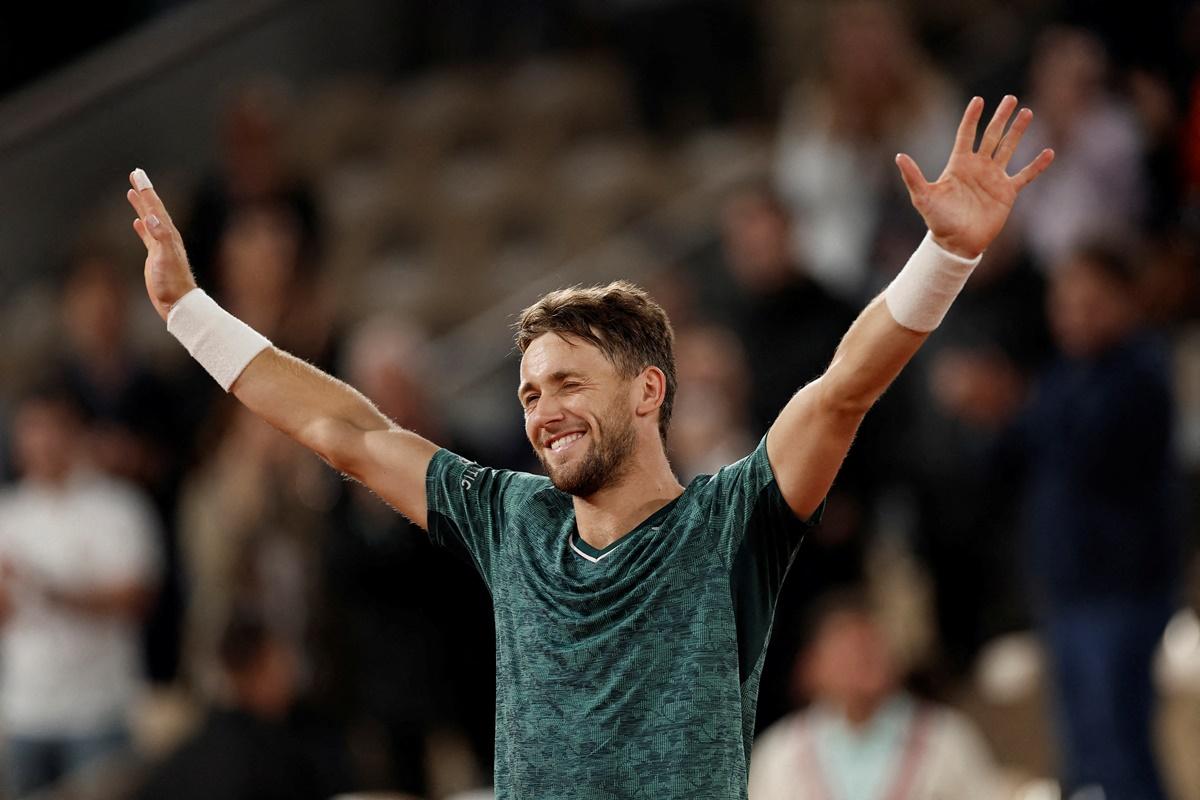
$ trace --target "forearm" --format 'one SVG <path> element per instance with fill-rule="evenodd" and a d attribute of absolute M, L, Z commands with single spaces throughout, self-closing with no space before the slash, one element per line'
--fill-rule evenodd
<path fill-rule="evenodd" d="M 895 379 L 928 337 L 928 333 L 913 331 L 899 324 L 888 308 L 884 296 L 880 295 L 869 304 L 851 326 L 843 338 L 826 372 L 820 381 L 822 398 L 828 409 L 840 414 L 860 417 L 866 413 Z"/>
<path fill-rule="evenodd" d="M 862 414 L 874 404 L 916 352 L 931 332 L 938 327 L 979 261 L 979 255 L 970 258 L 945 250 L 930 233 L 921 243 L 890 285 L 864 310 L 843 339 L 823 380 L 826 399 L 835 411 Z"/>
<path fill-rule="evenodd" d="M 78 613 L 92 616 L 125 618 L 134 620 L 142 618 L 148 612 L 154 593 L 140 582 L 86 590 L 72 590 L 47 587 L 44 591 L 45 598 L 52 603 Z"/>
<path fill-rule="evenodd" d="M 885 391 L 941 321 L 976 262 L 947 253 L 927 240 L 914 254 L 891 285 L 862 312 L 844 336 L 826 373 L 793 396 L 768 433 L 768 454 L 786 501 L 799 516 L 810 516 L 827 493 L 866 413 Z"/>
<path fill-rule="evenodd" d="M 379 411 L 372 402 L 352 387 L 278 348 L 270 347 L 253 359 L 231 387 L 231 392 L 252 412 L 338 468 L 349 471 L 350 440 L 375 431 L 399 430 L 397 426 Z"/>
<path fill-rule="evenodd" d="M 426 525 L 425 474 L 437 446 L 393 423 L 357 390 L 277 348 L 198 291 L 173 304 L 168 315 L 168 328 L 224 389 L 233 393 L 249 410 L 316 453 L 336 469 L 364 483 L 418 525 Z"/>

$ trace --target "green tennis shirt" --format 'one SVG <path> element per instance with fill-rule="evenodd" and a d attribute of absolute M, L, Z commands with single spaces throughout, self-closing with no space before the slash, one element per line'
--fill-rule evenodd
<path fill-rule="evenodd" d="M 497 687 L 495 785 L 498 800 L 744 799 L 759 680 L 778 592 L 808 524 L 798 519 L 786 505 L 767 459 L 765 437 L 752 454 L 712 475 L 696 477 L 680 496 L 611 545 L 598 551 L 579 537 L 571 496 L 554 488 L 546 477 L 483 467 L 440 449 L 427 472 L 428 528 L 434 541 L 468 556 L 483 577 L 493 597 L 497 643 Z"/>

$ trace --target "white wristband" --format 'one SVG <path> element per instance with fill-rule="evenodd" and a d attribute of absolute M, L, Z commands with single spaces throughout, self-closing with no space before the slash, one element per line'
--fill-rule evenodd
<path fill-rule="evenodd" d="M 937 328 L 983 255 L 968 259 L 946 251 L 933 240 L 931 232 L 927 234 L 904 267 L 884 291 L 885 304 L 897 323 L 910 330 L 925 333 Z"/>
<path fill-rule="evenodd" d="M 202 290 L 197 288 L 192 290 L 174 304 L 168 313 L 167 330 L 179 340 L 193 357 L 227 392 L 253 358 L 272 344 L 269 340 L 222 308 Z"/>

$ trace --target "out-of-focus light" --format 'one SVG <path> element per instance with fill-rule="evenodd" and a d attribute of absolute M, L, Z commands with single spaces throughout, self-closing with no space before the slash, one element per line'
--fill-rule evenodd
<path fill-rule="evenodd" d="M 1177 612 L 1168 623 L 1162 638 L 1162 645 L 1156 662 L 1156 676 L 1163 688 L 1169 691 L 1200 691 L 1200 619 L 1194 610 L 1188 608 Z"/>
<path fill-rule="evenodd" d="M 1015 702 L 1034 692 L 1039 683 L 1043 670 L 1043 658 L 1041 649 L 1035 637 L 1030 634 L 1010 634 L 993 640 L 984 649 L 979 658 L 976 672 L 979 689 L 989 702 L 1004 704 Z"/>
<path fill-rule="evenodd" d="M 1057 781 L 1050 779 L 1038 779 L 1022 785 L 1014 794 L 1014 800 L 1061 800 L 1061 789 Z"/>
<path fill-rule="evenodd" d="M 1200 654 L 1200 620 L 1192 609 L 1186 609 L 1179 612 L 1171 619 L 1164 633 L 1163 644 L 1168 658 L 1175 660 L 1185 660 L 1195 658 Z"/>

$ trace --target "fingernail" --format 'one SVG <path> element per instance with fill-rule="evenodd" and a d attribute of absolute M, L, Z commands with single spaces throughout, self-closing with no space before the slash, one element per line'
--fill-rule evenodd
<path fill-rule="evenodd" d="M 156 215 L 151 214 L 146 218 L 146 222 L 149 228 L 153 230 L 158 228 L 161 223 L 159 219 Z"/>
<path fill-rule="evenodd" d="M 140 191 L 152 188 L 152 184 L 144 170 L 140 168 L 136 168 L 132 174 L 132 182 L 136 189 Z"/>

